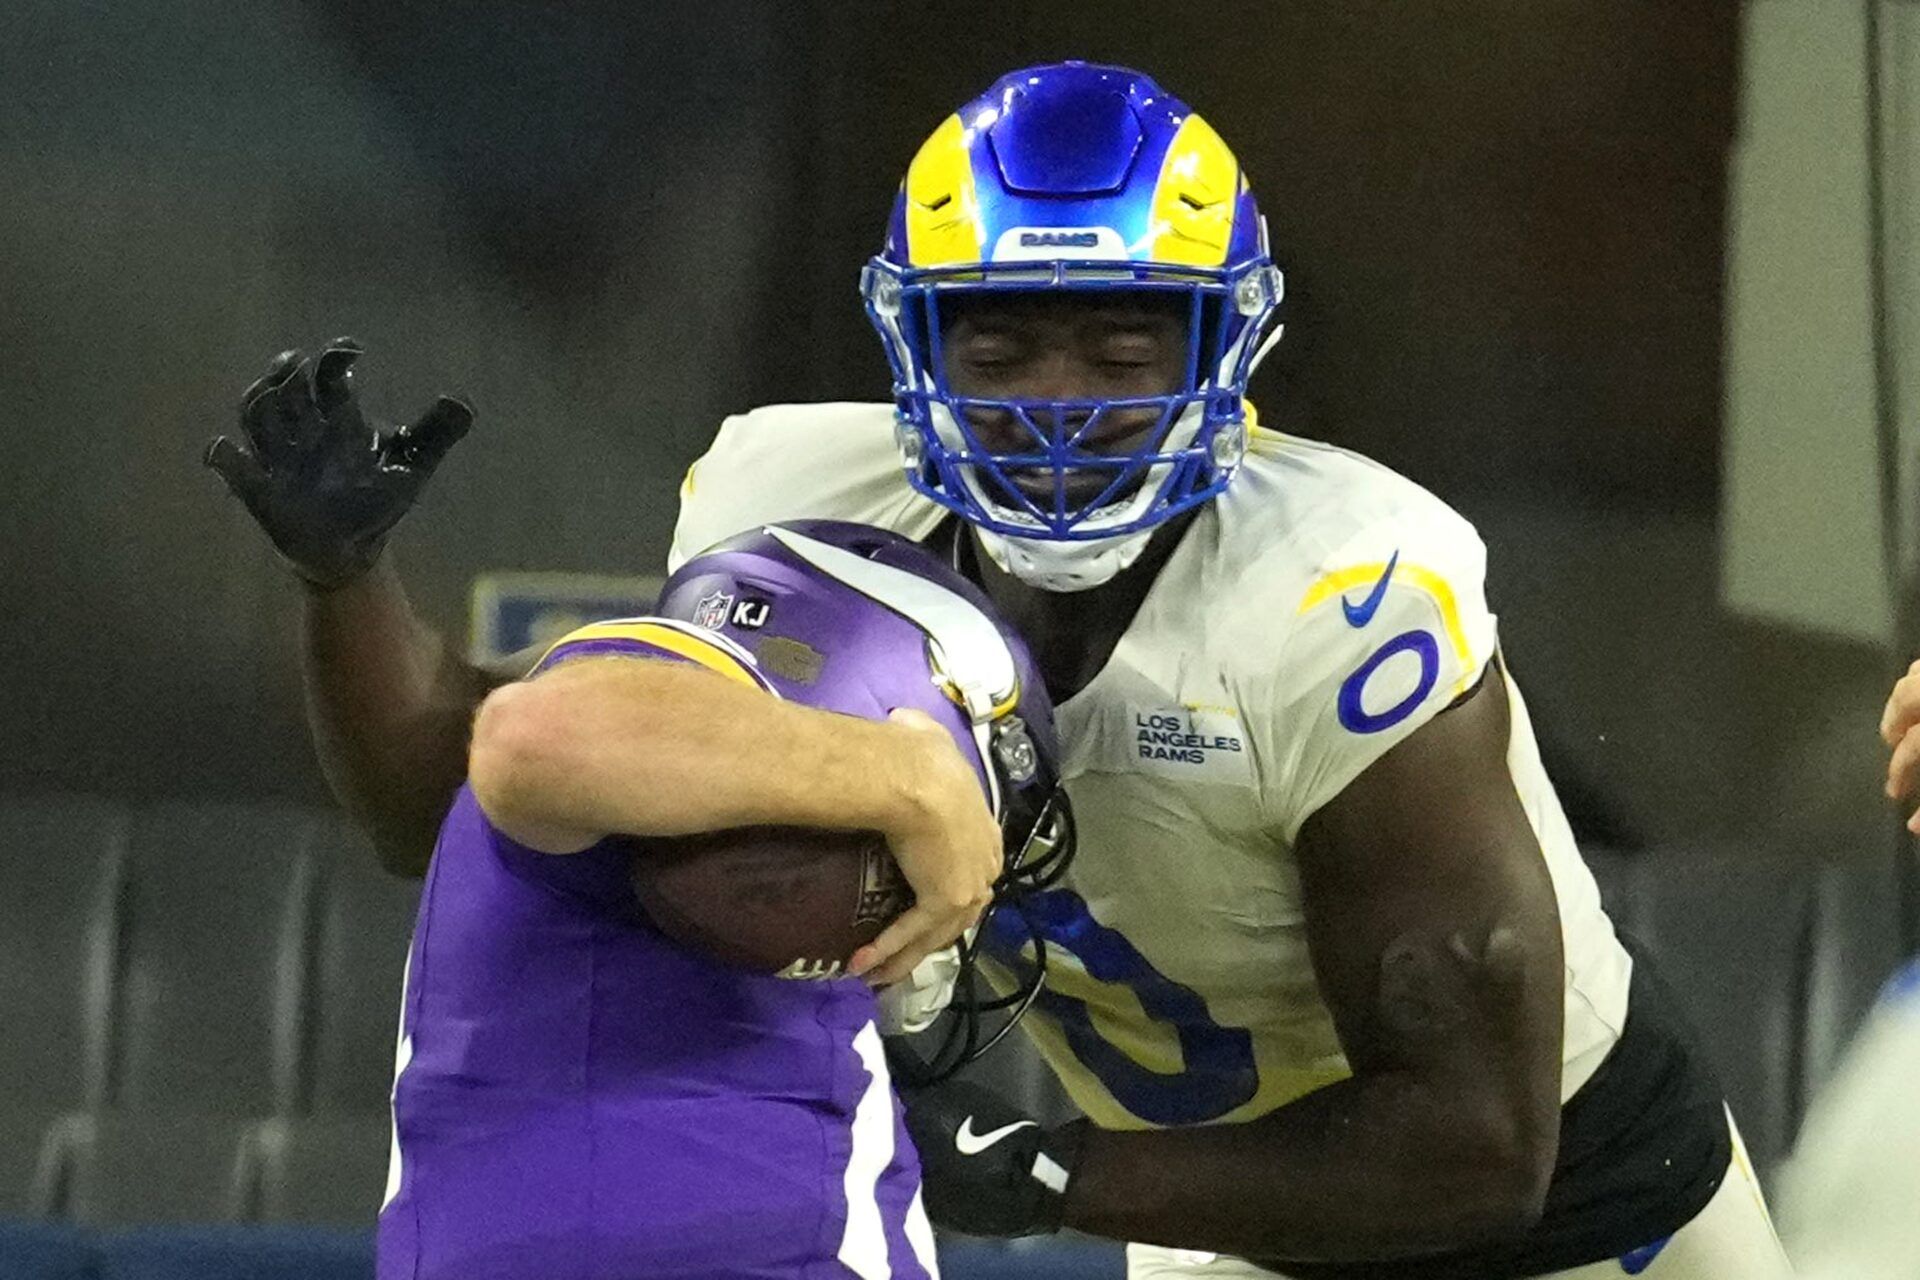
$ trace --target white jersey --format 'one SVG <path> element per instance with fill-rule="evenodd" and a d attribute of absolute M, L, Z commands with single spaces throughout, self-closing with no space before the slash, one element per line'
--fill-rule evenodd
<path fill-rule="evenodd" d="M 1341 449 L 1255 429 L 1246 459 L 1226 493 L 1203 510 L 1185 532 L 1102 670 L 1056 711 L 1081 844 L 1068 878 L 1043 904 L 1050 937 L 1047 991 L 1024 1024 L 1076 1103 L 1100 1125 L 1118 1128 L 1247 1120 L 1350 1073 L 1310 963 L 1293 845 L 1304 821 L 1374 761 L 1473 685 L 1497 649 L 1496 623 L 1484 600 L 1485 549 L 1471 526 L 1436 497 L 1384 467 Z M 878 403 L 770 407 L 729 419 L 684 484 L 671 567 L 726 536 L 768 521 L 825 517 L 874 524 L 922 540 L 948 515 L 907 486 L 894 440 L 892 406 Z M 1630 968 L 1542 767 L 1524 704 L 1512 679 L 1510 769 L 1554 881 L 1565 948 L 1564 1099 L 1591 1075 L 1624 1026 Z"/>
<path fill-rule="evenodd" d="M 1920 1093 L 1913 1080 L 1920 1061 L 1920 958 L 1914 958 L 1893 979 L 1855 1037 L 1838 1072 L 1820 1091 L 1802 1126 L 1794 1153 L 1778 1179 L 1781 1219 L 1799 1274 L 1809 1280 L 1911 1280 L 1920 1270 L 1920 1166 Z"/>

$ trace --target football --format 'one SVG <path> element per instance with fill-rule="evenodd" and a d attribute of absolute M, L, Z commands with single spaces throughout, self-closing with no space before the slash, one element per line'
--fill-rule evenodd
<path fill-rule="evenodd" d="M 683 837 L 632 839 L 631 878 L 638 900 L 649 920 L 669 938 L 732 966 L 790 978 L 821 979 L 840 976 L 854 951 L 874 938 L 913 901 L 913 895 L 885 843 L 877 833 L 765 825 Z"/>

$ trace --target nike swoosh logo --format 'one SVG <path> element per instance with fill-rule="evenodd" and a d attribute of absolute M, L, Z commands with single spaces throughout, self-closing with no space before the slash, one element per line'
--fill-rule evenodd
<path fill-rule="evenodd" d="M 954 1145 L 962 1155 L 972 1156 L 986 1150 L 1015 1131 L 1025 1127 L 1038 1127 L 1037 1122 L 1032 1120 L 1022 1120 L 1011 1123 L 983 1134 L 975 1134 L 972 1129 L 973 1117 L 969 1114 L 955 1134 Z"/>
<path fill-rule="evenodd" d="M 1342 595 L 1341 602 L 1346 621 L 1354 628 L 1363 628 L 1372 620 L 1382 601 L 1397 564 L 1398 553 L 1396 548 L 1384 571 L 1364 600 L 1357 607 Z"/>

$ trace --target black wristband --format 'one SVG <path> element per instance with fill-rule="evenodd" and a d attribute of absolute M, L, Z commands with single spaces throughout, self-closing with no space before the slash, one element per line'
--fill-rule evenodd
<path fill-rule="evenodd" d="M 1033 1158 L 1030 1175 L 1036 1186 L 1036 1231 L 1050 1233 L 1058 1231 L 1063 1224 L 1067 1193 L 1077 1169 L 1086 1135 L 1092 1126 L 1090 1120 L 1078 1119 L 1048 1130 Z"/>

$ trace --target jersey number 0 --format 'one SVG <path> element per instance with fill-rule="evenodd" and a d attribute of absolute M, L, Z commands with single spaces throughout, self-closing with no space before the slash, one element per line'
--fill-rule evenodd
<path fill-rule="evenodd" d="M 1138 1062 L 1096 1031 L 1087 1003 L 1050 986 L 1042 990 L 1035 1007 L 1057 1025 L 1074 1055 L 1128 1112 L 1152 1124 L 1174 1126 L 1217 1120 L 1253 1098 L 1259 1084 L 1250 1031 L 1216 1024 L 1198 993 L 1158 972 L 1122 934 L 1097 921 L 1080 895 L 1060 888 L 1024 899 L 1020 909 L 1053 951 L 1068 951 L 1092 979 L 1128 987 L 1148 1017 L 1176 1034 L 1183 1068 L 1172 1073 L 1155 1070 Z M 1013 910 L 995 911 L 988 925 L 987 951 L 999 964 L 1018 971 L 1032 968 L 1021 952 L 1029 937 Z"/>

